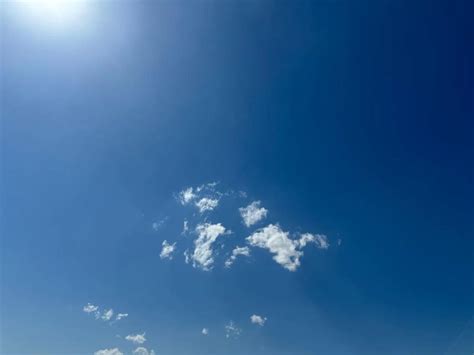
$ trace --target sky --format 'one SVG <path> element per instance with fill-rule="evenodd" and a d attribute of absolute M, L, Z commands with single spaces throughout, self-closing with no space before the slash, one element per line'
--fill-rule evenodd
<path fill-rule="evenodd" d="M 249 355 L 461 355 L 474 353 L 473 154 L 474 114 L 472 2 L 466 1 L 319 0 L 159 1 L 144 0 L 2 1 L 0 7 L 0 141 L 1 153 L 0 210 L 0 354 L 5 355 Z"/>

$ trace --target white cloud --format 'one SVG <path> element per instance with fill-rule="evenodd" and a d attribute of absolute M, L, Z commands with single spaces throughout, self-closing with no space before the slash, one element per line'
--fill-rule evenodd
<path fill-rule="evenodd" d="M 124 318 L 128 317 L 128 313 L 118 313 L 116 317 L 117 322 L 118 321 Z"/>
<path fill-rule="evenodd" d="M 111 309 L 104 311 L 104 312 L 101 317 L 101 319 L 105 321 L 109 321 L 113 316 L 114 312 L 113 309 Z"/>
<path fill-rule="evenodd" d="M 155 354 L 154 350 L 147 351 L 149 350 L 148 349 L 144 347 L 137 347 L 133 352 L 134 355 L 155 355 Z"/>
<path fill-rule="evenodd" d="M 99 350 L 94 353 L 94 355 L 123 355 L 123 353 L 117 348 L 112 348 L 114 349 L 109 349 Z"/>
<path fill-rule="evenodd" d="M 188 264 L 189 264 L 191 259 L 192 255 L 191 256 L 189 250 L 185 250 L 183 254 L 185 257 L 185 263 Z"/>
<path fill-rule="evenodd" d="M 203 328 L 201 332 L 202 334 L 206 336 L 207 334 L 208 336 L 209 332 L 208 328 Z"/>
<path fill-rule="evenodd" d="M 184 235 L 188 232 L 189 228 L 189 224 L 187 220 L 184 220 L 183 223 L 183 229 L 181 234 Z"/>
<path fill-rule="evenodd" d="M 293 240 L 289 238 L 289 233 L 282 230 L 279 225 L 271 224 L 256 231 L 250 236 L 246 238 L 247 242 L 252 246 L 268 249 L 273 255 L 274 253 L 273 259 L 289 271 L 295 271 L 300 265 L 300 257 L 304 255 L 300 249 L 304 247 L 309 243 L 315 243 L 318 248 L 327 249 L 329 246 L 325 235 L 314 235 L 309 233 L 303 234 L 299 240 Z"/>
<path fill-rule="evenodd" d="M 262 326 L 264 325 L 267 319 L 268 318 L 257 315 L 253 314 L 250 318 L 250 319 L 253 324 L 258 324 L 256 325 Z"/>
<path fill-rule="evenodd" d="M 198 234 L 198 238 L 194 241 L 195 249 L 193 255 L 190 257 L 193 261 L 193 266 L 198 267 L 202 269 L 207 271 L 211 269 L 214 262 L 212 247 L 212 244 L 216 241 L 218 237 L 227 233 L 225 227 L 220 224 L 212 224 L 206 223 L 204 224 L 200 224 L 196 227 L 196 231 Z"/>
<path fill-rule="evenodd" d="M 207 211 L 211 211 L 217 207 L 219 203 L 219 200 L 205 197 L 201 199 L 197 202 L 195 204 L 198 208 L 201 214 L 202 213 Z"/>
<path fill-rule="evenodd" d="M 236 338 L 241 335 L 242 330 L 235 325 L 233 321 L 230 321 L 225 327 L 226 338 Z"/>
<path fill-rule="evenodd" d="M 247 227 L 249 227 L 255 224 L 266 217 L 268 212 L 268 210 L 262 207 L 260 207 L 260 201 L 255 201 L 251 203 L 251 204 L 244 208 L 239 208 L 239 211 L 244 223 Z"/>
<path fill-rule="evenodd" d="M 337 240 L 337 244 L 339 247 L 342 243 L 342 240 L 340 239 Z"/>
<path fill-rule="evenodd" d="M 298 242 L 299 242 L 300 247 L 305 247 L 309 242 L 313 243 L 320 249 L 328 249 L 329 247 L 329 241 L 328 243 L 327 238 L 325 235 L 307 233 L 303 234 L 302 234 Z"/>
<path fill-rule="evenodd" d="M 144 332 L 143 334 L 129 335 L 126 336 L 125 339 L 132 342 L 136 344 L 142 344 L 146 341 L 145 334 Z"/>
<path fill-rule="evenodd" d="M 232 255 L 225 261 L 225 267 L 229 268 L 232 265 L 239 255 L 246 256 L 250 256 L 250 249 L 247 247 L 237 247 L 232 251 Z"/>
<path fill-rule="evenodd" d="M 87 305 L 83 307 L 83 311 L 87 313 L 92 313 L 97 312 L 99 307 L 91 304 L 89 302 Z"/>
<path fill-rule="evenodd" d="M 191 187 L 181 191 L 178 196 L 178 198 L 182 205 L 185 205 L 189 203 L 197 197 L 198 196 L 194 193 L 194 189 Z"/>
<path fill-rule="evenodd" d="M 165 240 L 164 240 L 162 244 L 162 250 L 160 254 L 160 258 L 162 259 L 169 258 L 167 259 L 172 259 L 172 253 L 174 252 L 176 243 L 170 244 Z"/>

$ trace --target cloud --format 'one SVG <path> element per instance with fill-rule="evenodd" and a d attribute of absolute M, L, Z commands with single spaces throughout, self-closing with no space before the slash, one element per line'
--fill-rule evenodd
<path fill-rule="evenodd" d="M 124 318 L 128 317 L 128 313 L 118 313 L 116 317 L 116 321 L 118 321 Z"/>
<path fill-rule="evenodd" d="M 160 254 L 160 258 L 163 259 L 167 259 L 165 258 L 172 259 L 172 253 L 174 252 L 176 243 L 170 244 L 165 240 L 164 240 L 162 244 L 162 250 Z"/>
<path fill-rule="evenodd" d="M 194 193 L 194 191 L 193 187 L 190 187 L 186 189 L 181 191 L 178 195 L 178 199 L 182 205 L 184 205 L 188 204 L 198 196 Z"/>
<path fill-rule="evenodd" d="M 232 251 L 232 255 L 225 261 L 225 267 L 229 268 L 235 261 L 239 255 L 246 256 L 250 256 L 250 249 L 247 247 L 237 247 Z"/>
<path fill-rule="evenodd" d="M 196 227 L 196 231 L 199 237 L 194 241 L 195 249 L 193 255 L 190 257 L 193 261 L 193 266 L 208 271 L 211 269 L 214 262 L 212 246 L 219 236 L 229 233 L 220 223 L 214 224 L 204 223 L 206 224 L 200 224 Z"/>
<path fill-rule="evenodd" d="M 253 314 L 250 318 L 251 322 L 251 323 L 259 325 L 259 326 L 263 326 L 265 323 L 267 319 L 266 317 L 262 317 L 258 315 Z"/>
<path fill-rule="evenodd" d="M 83 311 L 87 313 L 93 313 L 97 312 L 99 307 L 91 304 L 89 302 L 87 305 L 83 307 Z"/>
<path fill-rule="evenodd" d="M 189 224 L 187 220 L 185 219 L 183 222 L 183 228 L 181 234 L 181 235 L 185 235 L 188 232 L 189 228 Z"/>
<path fill-rule="evenodd" d="M 203 328 L 201 332 L 201 333 L 206 336 L 210 333 L 209 332 L 208 328 Z"/>
<path fill-rule="evenodd" d="M 199 200 L 199 201 L 195 203 L 196 207 L 198 207 L 200 213 L 203 213 L 207 211 L 211 211 L 217 207 L 219 203 L 219 199 L 203 198 Z"/>
<path fill-rule="evenodd" d="M 114 312 L 113 309 L 111 309 L 104 311 L 104 312 L 101 317 L 101 319 L 105 321 L 109 321 L 113 316 Z"/>
<path fill-rule="evenodd" d="M 125 339 L 132 342 L 136 344 L 142 344 L 146 341 L 145 334 L 144 332 L 143 334 L 129 335 L 126 336 Z"/>
<path fill-rule="evenodd" d="M 242 330 L 235 325 L 233 321 L 231 321 L 223 328 L 225 328 L 226 338 L 235 338 L 239 337 L 242 331 Z"/>
<path fill-rule="evenodd" d="M 157 221 L 152 224 L 152 228 L 156 231 L 158 231 L 166 222 L 168 218 L 169 217 L 166 217 L 161 220 Z"/>
<path fill-rule="evenodd" d="M 247 227 L 249 227 L 255 224 L 263 219 L 267 216 L 268 210 L 262 207 L 260 207 L 260 201 L 255 201 L 251 203 L 251 204 L 244 208 L 239 208 L 239 211 L 244 223 Z"/>
<path fill-rule="evenodd" d="M 300 249 L 304 247 L 309 243 L 315 243 L 318 248 L 326 249 L 329 245 L 325 236 L 321 235 L 314 235 L 309 233 L 303 234 L 299 240 L 293 240 L 289 238 L 289 233 L 282 230 L 279 225 L 271 224 L 256 231 L 250 236 L 246 238 L 247 242 L 252 246 L 268 249 L 273 255 L 274 253 L 273 259 L 289 271 L 295 271 L 300 265 L 300 257 L 304 255 Z"/>
<path fill-rule="evenodd" d="M 155 354 L 154 350 L 147 351 L 149 350 L 148 349 L 144 347 L 137 347 L 133 352 L 134 355 L 155 355 Z"/>
<path fill-rule="evenodd" d="M 325 235 L 307 233 L 303 234 L 302 234 L 299 240 L 299 243 L 300 247 L 305 247 L 309 242 L 313 243 L 320 249 L 328 249 L 329 247 L 329 241 L 328 243 L 327 238 Z"/>
<path fill-rule="evenodd" d="M 123 355 L 123 353 L 117 348 L 112 348 L 114 349 L 109 349 L 99 350 L 94 353 L 94 355 Z"/>

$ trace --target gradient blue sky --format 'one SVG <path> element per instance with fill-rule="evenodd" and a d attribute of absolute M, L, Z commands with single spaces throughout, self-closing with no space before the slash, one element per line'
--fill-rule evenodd
<path fill-rule="evenodd" d="M 473 56 L 472 1 L 345 1 L 90 1 L 81 9 L 70 6 L 65 20 L 43 8 L 13 1 L 1 3 L 1 245 L 0 354 L 82 355 L 115 348 L 128 355 L 138 346 L 123 337 L 146 332 L 145 347 L 159 355 L 391 355 L 460 355 L 473 353 L 473 231 L 473 113 Z M 228 270 L 223 264 L 234 245 L 245 246 L 247 236 L 271 223 L 280 225 L 295 240 L 304 232 L 325 234 L 331 246 L 326 250 L 307 245 L 299 268 L 292 273 L 274 261 L 268 249 L 252 248 L 250 257 L 240 257 Z M 198 237 L 193 229 L 203 221 L 222 224 L 233 232 L 214 245 L 215 267 L 208 272 L 185 263 L 183 253 Z M 201 215 L 191 204 L 183 207 L 176 198 L 182 189 L 215 181 L 222 196 L 216 209 Z M 266 218 L 250 228 L 243 225 L 238 209 L 257 199 L 269 211 Z M 129 316 L 117 322 L 98 320 L 82 311 L 88 302 Z M 173 260 L 159 258 L 163 240 L 177 244 Z M 227 339 L 224 327 L 232 320 L 242 333 Z M 249 321 L 252 313 L 268 318 L 262 327 Z M 180 235 L 185 217 L 191 223 L 188 235 Z M 152 224 L 164 220 L 156 231 Z"/>

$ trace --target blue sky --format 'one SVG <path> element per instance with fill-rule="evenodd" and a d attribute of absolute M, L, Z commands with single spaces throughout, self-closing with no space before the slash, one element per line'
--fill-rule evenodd
<path fill-rule="evenodd" d="M 474 353 L 473 286 L 473 62 L 472 5 L 467 1 L 92 1 L 49 4 L 38 2 L 5 1 L 1 5 L 1 244 L 0 353 L 35 355 L 129 354 L 184 355 L 327 355 L 414 354 L 462 355 Z"/>

